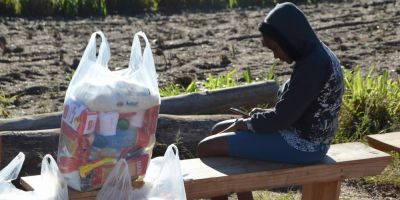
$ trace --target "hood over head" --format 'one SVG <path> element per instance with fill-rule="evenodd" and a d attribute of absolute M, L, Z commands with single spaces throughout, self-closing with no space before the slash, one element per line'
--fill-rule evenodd
<path fill-rule="evenodd" d="M 319 39 L 311 27 L 303 12 L 299 9 L 292 3 L 283 3 L 278 5 L 270 11 L 263 22 L 259 26 L 259 31 L 264 35 L 270 37 L 277 42 L 280 46 L 290 57 L 296 61 L 307 55 L 315 44 L 319 43 Z"/>

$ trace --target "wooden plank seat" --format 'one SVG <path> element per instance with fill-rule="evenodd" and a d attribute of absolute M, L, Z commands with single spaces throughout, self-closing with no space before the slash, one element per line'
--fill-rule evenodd
<path fill-rule="evenodd" d="M 375 149 L 361 143 L 355 142 L 332 145 L 323 163 L 312 165 L 298 165 L 251 160 L 242 159 L 227 157 L 199 158 L 184 160 L 180 161 L 184 172 L 188 174 L 188 180 L 185 180 L 185 188 L 188 199 L 206 198 L 238 192 L 252 191 L 273 188 L 296 185 L 302 185 L 302 199 L 315 199 L 322 200 L 339 198 L 341 181 L 346 178 L 353 178 L 376 175 L 380 173 L 391 161 L 391 156 L 388 154 Z M 96 191 L 92 192 L 78 192 L 70 190 L 70 199 L 95 199 Z M 21 177 L 21 183 L 26 189 L 30 190 L 34 189 L 35 181 L 38 176 Z"/>
<path fill-rule="evenodd" d="M 393 151 L 400 152 L 400 132 L 390 132 L 392 133 L 377 134 L 369 135 L 365 136 L 367 137 L 368 144 L 372 147 L 386 152 Z"/>

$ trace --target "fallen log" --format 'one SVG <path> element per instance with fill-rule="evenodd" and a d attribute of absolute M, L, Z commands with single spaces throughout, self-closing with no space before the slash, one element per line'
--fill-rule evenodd
<path fill-rule="evenodd" d="M 8 119 L 1 119 L 0 122 L 0 131 L 12 131 L 31 130 L 35 130 L 48 129 L 59 128 L 60 126 L 61 119 L 62 113 L 60 112 L 52 112 L 54 113 L 49 113 L 33 115 L 14 118 Z"/>
<path fill-rule="evenodd" d="M 162 98 L 160 110 L 160 113 L 165 114 L 183 115 L 206 114 L 228 114 L 230 107 L 245 107 L 250 108 L 262 104 L 273 105 L 276 101 L 276 95 L 278 87 L 275 81 L 267 81 L 236 87 L 216 90 Z M 27 116 L 9 119 L 0 119 L 0 131 L 36 130 L 45 129 L 51 129 L 60 127 L 61 116 L 61 112 L 50 113 Z"/>
<path fill-rule="evenodd" d="M 254 83 L 254 84 L 222 89 L 176 96 L 172 97 L 163 98 L 161 104 L 160 113 L 167 114 L 183 115 L 196 114 L 208 114 L 229 113 L 229 107 L 253 107 L 259 104 L 268 104 L 273 105 L 276 101 L 276 96 L 278 89 L 277 84 L 273 81 L 265 81 L 267 82 Z"/>
<path fill-rule="evenodd" d="M 212 126 L 216 123 L 223 120 L 238 117 L 234 115 L 187 115 L 183 116 L 173 115 L 168 115 L 160 114 L 158 121 L 156 133 L 156 144 L 153 152 L 153 156 L 158 156 L 163 155 L 168 145 L 172 143 L 176 143 L 180 151 L 180 156 L 182 159 L 196 156 L 195 155 L 196 149 L 198 142 L 207 136 Z M 28 174 L 36 174 L 40 173 L 40 163 L 43 156 L 48 153 L 52 155 L 56 158 L 58 145 L 58 137 L 60 133 L 60 128 L 54 129 L 21 131 L 6 131 L 0 132 L 0 138 L 3 138 L 4 157 L 1 167 L 10 162 L 19 152 L 23 152 L 26 154 L 26 158 L 23 171 Z"/>

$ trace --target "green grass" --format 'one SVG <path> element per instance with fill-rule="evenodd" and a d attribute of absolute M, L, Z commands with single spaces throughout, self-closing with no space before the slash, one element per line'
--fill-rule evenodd
<path fill-rule="evenodd" d="M 363 140 L 365 135 L 379 133 L 388 132 L 399 128 L 400 102 L 400 79 L 392 80 L 389 76 L 389 72 L 385 71 L 379 75 L 375 75 L 373 67 L 365 77 L 361 75 L 361 72 L 357 66 L 353 71 L 348 70 L 344 70 L 346 90 L 343 99 L 343 105 L 341 111 L 339 122 L 339 128 L 335 142 L 338 143 Z"/>
<path fill-rule="evenodd" d="M 361 178 L 368 184 L 387 185 L 391 185 L 395 187 L 400 187 L 400 153 L 393 152 L 391 153 L 392 157 L 392 161 L 391 164 L 387 167 L 385 169 L 382 173 L 376 176 L 373 176 Z"/>
<path fill-rule="evenodd" d="M 4 5 L 5 9 L 7 9 L 15 13 L 16 14 L 21 14 L 22 6 L 20 1 L 18 0 L 4 0 Z"/>
<path fill-rule="evenodd" d="M 278 200 L 300 200 L 301 198 L 301 192 L 299 191 L 294 191 L 290 190 L 286 193 L 282 193 L 267 191 L 257 191 L 253 192 L 253 196 L 255 200 L 265 200 L 269 199 Z"/>
<path fill-rule="evenodd" d="M 37 16 L 89 16 L 96 15 L 105 16 L 109 14 L 134 14 L 146 11 L 156 12 L 163 11 L 161 12 L 176 11 L 188 9 L 220 9 L 253 6 L 263 6 L 270 5 L 270 6 L 283 1 L 273 0 L 170 0 L 166 1 L 156 0 L 0 0 L 0 13 L 8 15 Z M 296 2 L 315 3 L 317 0 L 300 0 Z"/>
<path fill-rule="evenodd" d="M 16 98 L 15 96 L 11 97 L 6 97 L 3 90 L 0 87 L 0 117 L 2 117 L 6 118 L 10 116 L 10 112 L 9 111 L 6 107 L 10 105 L 12 105 Z"/>
<path fill-rule="evenodd" d="M 161 97 L 174 96 L 178 95 L 183 93 L 184 89 L 182 86 L 175 84 L 171 83 L 166 86 L 161 88 L 160 89 L 160 95 Z"/>
<path fill-rule="evenodd" d="M 210 73 L 207 78 L 205 82 L 200 82 L 196 80 L 192 81 L 187 88 L 184 88 L 183 86 L 171 83 L 164 87 L 160 87 L 160 94 L 162 97 L 171 96 L 177 96 L 175 95 L 190 93 L 197 92 L 205 90 L 211 90 L 224 88 L 233 87 L 237 86 L 238 84 L 237 70 L 233 69 L 225 75 L 221 75 L 213 76 Z M 253 81 L 249 70 L 248 72 L 244 72 L 243 75 L 248 81 L 250 83 Z"/>
<path fill-rule="evenodd" d="M 100 15 L 104 16 L 108 15 L 107 10 L 106 0 L 0 0 L 0 11 L 5 14 L 17 15 L 30 16 L 50 16 L 54 15 L 65 16 L 75 16 Z"/>
<path fill-rule="evenodd" d="M 235 76 L 237 72 L 237 70 L 235 69 L 233 69 L 225 75 L 219 75 L 216 77 L 214 77 L 210 74 L 209 74 L 205 83 L 204 82 L 204 87 L 209 90 L 224 88 L 233 87 L 237 85 L 237 79 Z M 249 80 L 250 82 L 252 81 L 250 80 Z"/>
<path fill-rule="evenodd" d="M 238 4 L 237 0 L 228 0 L 228 8 L 233 8 L 238 6 Z"/>

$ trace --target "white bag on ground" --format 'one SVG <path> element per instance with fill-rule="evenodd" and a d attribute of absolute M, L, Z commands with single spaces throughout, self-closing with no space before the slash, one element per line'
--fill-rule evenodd
<path fill-rule="evenodd" d="M 143 186 L 137 189 L 133 189 L 131 184 L 128 166 L 125 160 L 120 159 L 108 177 L 106 182 L 97 196 L 97 200 L 119 199 L 124 200 L 186 200 L 186 195 L 181 170 L 178 149 L 175 145 L 171 144 L 167 149 L 163 157 L 158 157 L 151 160 L 144 179 L 145 183 Z"/>
<path fill-rule="evenodd" d="M 25 156 L 21 151 L 0 173 L 0 200 L 24 200 L 28 199 L 43 200 L 68 200 L 68 192 L 67 185 L 62 177 L 55 161 L 51 155 L 47 155 L 43 158 L 41 171 L 40 180 L 36 185 L 30 185 L 36 190 L 32 191 L 24 191 L 16 188 L 12 185 L 11 181 L 17 178 L 25 158 Z"/>

